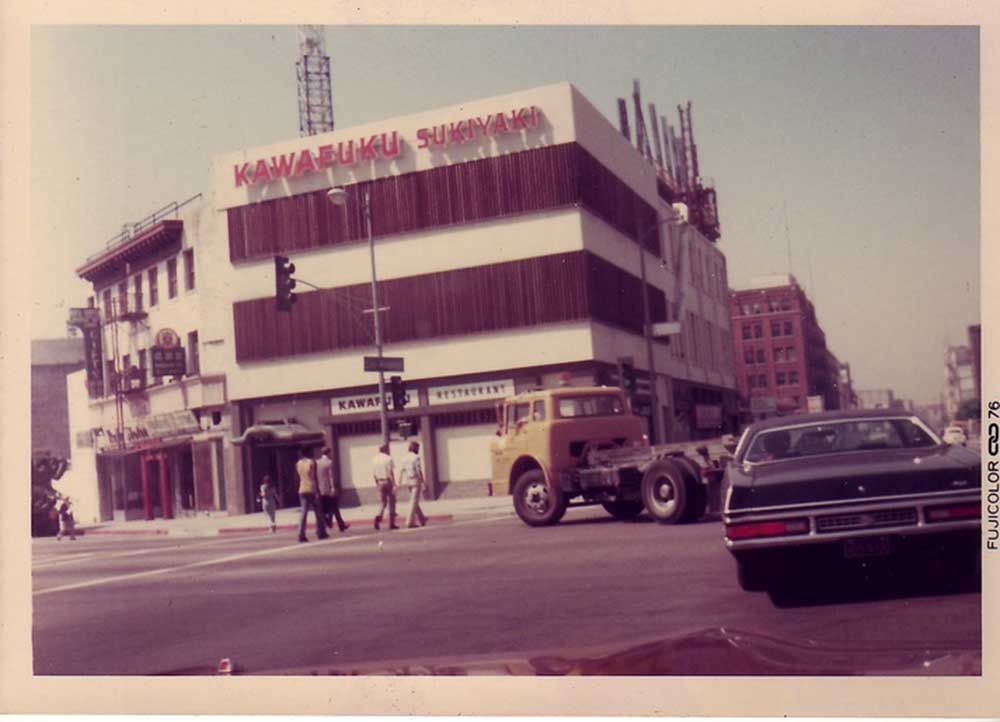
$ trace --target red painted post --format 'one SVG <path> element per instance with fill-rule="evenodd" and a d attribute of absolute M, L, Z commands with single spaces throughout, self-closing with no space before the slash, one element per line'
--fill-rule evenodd
<path fill-rule="evenodd" d="M 165 453 L 159 454 L 160 464 L 160 479 L 161 503 L 164 519 L 170 519 L 174 518 L 172 503 L 172 497 L 170 485 L 168 478 L 167 460 L 169 456 Z"/>
<path fill-rule="evenodd" d="M 144 513 L 145 520 L 152 520 L 154 517 L 152 501 L 150 490 L 150 483 L 148 471 L 148 464 L 152 459 L 143 455 L 140 460 Z"/>

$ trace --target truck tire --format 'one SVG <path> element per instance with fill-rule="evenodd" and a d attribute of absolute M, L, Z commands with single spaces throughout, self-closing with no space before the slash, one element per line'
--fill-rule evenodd
<path fill-rule="evenodd" d="M 602 503 L 603 508 L 612 516 L 616 519 L 626 521 L 633 520 L 641 514 L 645 507 L 641 500 L 620 500 Z"/>
<path fill-rule="evenodd" d="M 701 469 L 695 462 L 685 456 L 673 459 L 681 468 L 687 492 L 687 504 L 681 522 L 696 522 L 704 516 L 707 506 L 708 498 L 706 485 L 701 480 Z"/>
<path fill-rule="evenodd" d="M 541 469 L 532 469 L 522 474 L 515 483 L 513 491 L 513 499 L 515 511 L 520 519 L 529 526 L 546 526 L 555 524 L 563 517 L 567 507 L 567 499 L 561 490 L 547 484 Z"/>
<path fill-rule="evenodd" d="M 662 459 L 652 463 L 644 473 L 641 484 L 641 497 L 645 509 L 658 523 L 671 524 L 679 523 L 684 516 L 687 505 L 688 487 L 679 465 L 668 459 Z"/>

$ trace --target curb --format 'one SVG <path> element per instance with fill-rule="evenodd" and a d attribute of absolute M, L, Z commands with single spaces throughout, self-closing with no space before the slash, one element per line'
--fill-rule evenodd
<path fill-rule="evenodd" d="M 218 534 L 267 532 L 270 531 L 270 525 L 265 526 L 247 527 L 236 527 L 220 528 L 217 530 Z M 432 522 L 447 523 L 454 521 L 454 516 L 450 514 L 445 515 L 431 515 L 427 516 L 428 523 Z M 289 525 L 277 525 L 277 531 L 297 531 L 298 523 Z M 358 524 L 364 524 L 364 520 L 344 520 L 351 526 Z M 311 527 L 307 524 L 307 530 Z"/>

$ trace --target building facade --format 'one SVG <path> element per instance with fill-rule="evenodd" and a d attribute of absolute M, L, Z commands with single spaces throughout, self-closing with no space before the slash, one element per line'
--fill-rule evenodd
<path fill-rule="evenodd" d="M 99 362 L 88 363 L 82 388 L 86 390 L 87 403 L 74 406 L 80 413 L 75 425 L 91 433 L 97 486 L 101 500 L 99 519 L 172 517 L 226 509 L 224 439 L 229 428 L 225 376 L 226 361 L 218 351 L 226 331 L 212 325 L 206 308 L 222 301 L 217 289 L 205 289 L 205 269 L 213 266 L 211 238 L 218 235 L 216 213 L 201 195 L 180 203 L 174 203 L 127 229 L 77 269 L 78 275 L 92 284 L 94 293 L 87 306 L 98 311 L 99 325 L 87 341 Z M 168 355 L 174 365 L 169 368 L 162 362 Z"/>
<path fill-rule="evenodd" d="M 696 228 L 683 221 L 655 171 L 572 85 L 560 84 L 224 155 L 215 161 L 213 189 L 179 227 L 113 272 L 80 271 L 93 275 L 97 302 L 148 267 L 193 251 L 200 276 L 189 314 L 124 322 L 128 345 L 119 344 L 118 365 L 133 366 L 166 324 L 199 349 L 201 374 L 146 387 L 147 417 L 165 413 L 155 398 L 171 396 L 199 424 L 174 439 L 148 433 L 150 450 L 131 449 L 131 489 L 143 490 L 141 468 L 156 479 L 156 454 L 193 455 L 203 440 L 220 441 L 222 454 L 212 451 L 214 495 L 197 495 L 203 477 L 196 457 L 188 480 L 185 458 L 169 476 L 196 510 L 203 499 L 234 514 L 254 512 L 260 476 L 271 475 L 285 504 L 297 502 L 294 462 L 302 444 L 331 446 L 346 505 L 375 498 L 369 467 L 380 438 L 376 375 L 364 370 L 363 357 L 374 355 L 368 220 L 373 238 L 385 356 L 403 358 L 406 408 L 390 414 L 394 426 L 403 420 L 422 444 L 425 471 L 434 495 L 486 494 L 497 400 L 526 389 L 568 384 L 617 384 L 620 362 L 630 361 L 638 381 L 633 406 L 646 419 L 649 435 L 680 440 L 729 432 L 738 410 L 729 321 L 725 256 Z M 290 314 L 276 309 L 274 256 L 287 256 L 295 264 L 296 300 Z M 643 301 L 651 323 L 679 322 L 680 333 L 645 342 Z M 349 200 L 341 208 L 326 197 L 330 188 L 343 187 Z M 101 398 L 102 426 L 112 422 L 112 397 Z"/>
<path fill-rule="evenodd" d="M 874 409 L 878 408 L 891 409 L 898 407 L 898 402 L 892 389 L 866 389 L 857 391 L 857 395 L 859 408 L 866 409 Z"/>
<path fill-rule="evenodd" d="M 31 446 L 33 455 L 47 455 L 68 460 L 71 454 L 71 446 L 67 383 L 67 376 L 84 366 L 84 346 L 81 338 L 33 340 L 31 344 Z"/>
<path fill-rule="evenodd" d="M 968 346 L 950 346 L 945 353 L 945 376 L 944 399 L 946 413 L 949 421 L 954 421 L 959 414 L 959 410 L 963 403 L 979 398 L 978 391 L 978 385 L 974 354 Z"/>
<path fill-rule="evenodd" d="M 730 308 L 737 377 L 741 393 L 748 402 L 749 413 L 755 419 L 791 412 L 842 408 L 842 392 L 840 388 L 841 365 L 827 349 L 825 335 L 816 318 L 813 305 L 792 274 L 777 274 L 753 279 L 747 286 L 730 292 Z"/>

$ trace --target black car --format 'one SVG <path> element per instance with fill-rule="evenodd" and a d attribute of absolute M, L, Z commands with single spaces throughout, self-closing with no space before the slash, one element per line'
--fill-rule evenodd
<path fill-rule="evenodd" d="M 922 551 L 957 553 L 970 572 L 978 570 L 981 516 L 980 455 L 965 447 L 945 444 L 921 418 L 909 414 L 880 409 L 830 412 L 774 418 L 753 424 L 744 431 L 726 475 L 728 487 L 724 509 L 725 543 L 737 562 L 739 584 L 747 591 L 760 591 L 797 580 L 800 572 L 887 562 L 889 568 L 902 557 L 917 558 Z"/>

